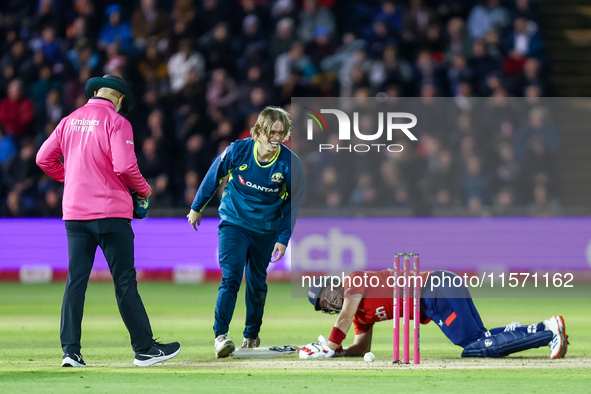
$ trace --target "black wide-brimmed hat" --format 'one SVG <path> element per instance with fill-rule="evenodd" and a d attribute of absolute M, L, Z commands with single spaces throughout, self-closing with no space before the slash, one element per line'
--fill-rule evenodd
<path fill-rule="evenodd" d="M 107 74 L 102 77 L 95 77 L 88 80 L 85 86 L 85 92 L 86 98 L 90 98 L 94 96 L 94 92 L 99 90 L 101 88 L 109 88 L 117 91 L 121 93 L 125 96 L 122 103 L 121 112 L 126 113 L 130 112 L 136 106 L 136 100 L 127 83 L 123 77 Z"/>

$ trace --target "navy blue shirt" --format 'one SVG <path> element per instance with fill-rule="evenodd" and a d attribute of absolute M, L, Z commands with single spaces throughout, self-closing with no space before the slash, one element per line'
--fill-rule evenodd
<path fill-rule="evenodd" d="M 257 158 L 257 144 L 252 138 L 235 141 L 218 156 L 207 173 L 190 208 L 200 213 L 212 198 L 225 176 L 229 176 L 219 207 L 221 222 L 228 222 L 258 232 L 278 232 L 278 242 L 287 245 L 306 189 L 306 182 L 302 164 L 298 156 L 282 144 L 268 163 L 260 163 Z"/>

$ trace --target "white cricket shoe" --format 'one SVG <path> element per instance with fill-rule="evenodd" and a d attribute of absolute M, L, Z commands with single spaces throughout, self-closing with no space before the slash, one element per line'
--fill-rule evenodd
<path fill-rule="evenodd" d="M 566 328 L 565 324 L 564 319 L 561 315 L 554 316 L 557 320 L 559 328 L 559 332 L 561 332 L 565 339 L 565 343 L 559 357 L 564 358 L 567 351 L 568 345 L 569 345 L 568 336 L 566 333 Z"/>
<path fill-rule="evenodd" d="M 259 347 L 260 343 L 260 339 L 258 336 L 256 339 L 250 338 L 244 338 L 242 343 L 241 348 L 255 348 Z"/>
<path fill-rule="evenodd" d="M 560 316 L 553 316 L 543 322 L 546 329 L 552 331 L 553 337 L 549 345 L 551 349 L 551 359 L 563 358 L 567 351 L 568 343 L 565 333 L 564 319 Z"/>
<path fill-rule="evenodd" d="M 217 358 L 225 358 L 229 356 L 236 348 L 235 344 L 233 343 L 232 338 L 227 336 L 227 334 L 223 334 L 218 336 L 215 340 L 215 354 Z"/>

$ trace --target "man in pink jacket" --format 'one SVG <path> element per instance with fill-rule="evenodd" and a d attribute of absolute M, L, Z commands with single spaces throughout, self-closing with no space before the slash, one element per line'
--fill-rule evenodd
<path fill-rule="evenodd" d="M 51 177 L 64 183 L 63 212 L 68 237 L 69 267 L 62 307 L 60 337 L 64 353 L 62 367 L 84 367 L 85 363 L 80 353 L 81 326 L 86 288 L 93 264 L 97 245 L 103 250 L 113 278 L 117 301 L 122 318 L 130 334 L 132 347 L 135 352 L 134 364 L 138 366 L 148 366 L 174 357 L 180 350 L 180 343 L 161 344 L 154 340 L 149 320 L 138 291 L 134 263 L 134 234 L 130 224 L 133 214 L 133 203 L 129 188 L 135 190 L 143 201 L 152 193 L 150 187 L 139 171 L 135 154 L 132 128 L 128 120 L 117 113 L 121 110 L 125 114 L 135 107 L 135 98 L 123 78 L 107 74 L 103 78 L 91 78 L 85 85 L 85 95 L 90 99 L 87 104 L 63 119 L 41 147 L 37 155 L 37 164 Z"/>

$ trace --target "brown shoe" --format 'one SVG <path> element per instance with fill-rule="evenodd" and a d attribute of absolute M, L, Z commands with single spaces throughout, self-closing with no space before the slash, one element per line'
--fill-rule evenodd
<path fill-rule="evenodd" d="M 260 343 L 260 339 L 258 336 L 256 339 L 248 338 L 244 338 L 241 348 L 254 348 L 259 347 Z"/>

